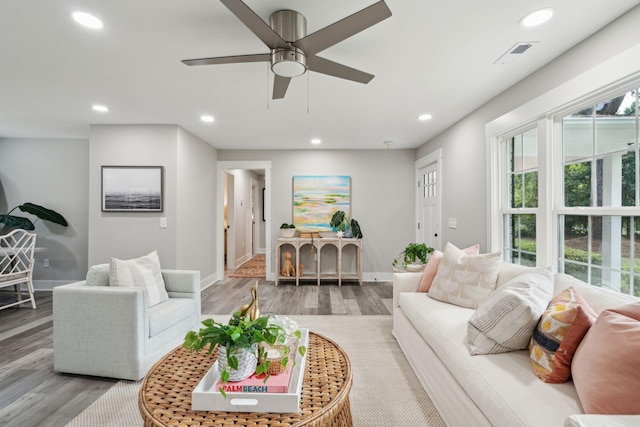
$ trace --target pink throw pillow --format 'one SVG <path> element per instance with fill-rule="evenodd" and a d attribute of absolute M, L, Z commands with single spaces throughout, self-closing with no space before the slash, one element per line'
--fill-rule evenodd
<path fill-rule="evenodd" d="M 572 362 L 571 369 L 574 385 L 586 414 L 640 414 L 640 370 L 637 362 L 640 351 L 640 302 L 602 311 L 578 348 Z"/>
<path fill-rule="evenodd" d="M 441 260 L 443 256 L 443 252 L 436 250 L 431 254 L 423 273 L 418 290 L 418 292 L 428 292 L 435 277 Z M 479 253 L 479 245 L 477 244 L 464 249 L 463 250 L 465 253 L 471 255 L 475 255 Z"/>

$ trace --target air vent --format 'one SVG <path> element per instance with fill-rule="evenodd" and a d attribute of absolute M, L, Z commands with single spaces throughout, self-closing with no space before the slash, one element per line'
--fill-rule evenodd
<path fill-rule="evenodd" d="M 512 63 L 527 51 L 535 44 L 540 43 L 535 41 L 531 41 L 527 42 L 519 42 L 514 45 L 508 49 L 505 53 L 494 62 L 494 64 L 499 64 L 503 65 Z"/>

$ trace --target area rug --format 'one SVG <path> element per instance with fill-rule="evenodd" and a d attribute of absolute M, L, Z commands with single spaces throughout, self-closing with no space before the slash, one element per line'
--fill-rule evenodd
<path fill-rule="evenodd" d="M 234 278 L 266 278 L 266 256 L 263 254 L 260 255 L 257 255 L 252 258 L 244 263 L 232 273 L 228 276 Z"/>
<path fill-rule="evenodd" d="M 306 327 L 335 341 L 346 351 L 351 361 L 353 372 L 353 383 L 350 395 L 351 410 L 354 426 L 359 427 L 417 426 L 446 427 L 433 404 L 423 389 L 390 332 L 392 324 L 391 316 L 337 316 L 290 316 L 299 322 L 300 327 Z M 137 394 L 140 382 L 120 381 L 67 425 L 67 427 L 76 427 L 99 426 L 104 427 L 143 426 L 137 407 Z M 203 318 L 212 317 L 219 321 L 226 321 L 230 316 L 203 315 Z"/>

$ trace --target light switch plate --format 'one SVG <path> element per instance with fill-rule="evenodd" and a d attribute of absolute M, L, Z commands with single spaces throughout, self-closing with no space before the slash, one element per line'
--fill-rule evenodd
<path fill-rule="evenodd" d="M 161 217 L 160 220 L 160 228 L 167 228 L 167 218 L 165 217 Z"/>
<path fill-rule="evenodd" d="M 457 227 L 457 219 L 455 218 L 448 218 L 448 227 L 452 229 L 458 228 Z"/>

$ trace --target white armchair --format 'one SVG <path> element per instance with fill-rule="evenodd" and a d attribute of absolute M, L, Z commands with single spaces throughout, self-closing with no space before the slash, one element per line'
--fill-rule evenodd
<path fill-rule="evenodd" d="M 87 280 L 57 287 L 53 291 L 54 371 L 133 380 L 138 380 L 146 375 L 149 368 L 167 352 L 181 343 L 187 331 L 199 328 L 201 307 L 200 296 L 200 275 L 198 271 L 175 270 L 162 270 L 163 279 L 169 296 L 168 300 L 149 308 L 148 295 L 145 289 L 109 286 L 108 265 L 93 266 L 87 276 Z"/>

